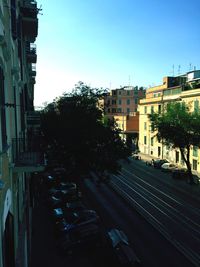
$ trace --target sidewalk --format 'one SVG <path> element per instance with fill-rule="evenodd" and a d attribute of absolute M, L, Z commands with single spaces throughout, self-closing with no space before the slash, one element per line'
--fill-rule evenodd
<path fill-rule="evenodd" d="M 173 179 L 172 180 L 171 184 L 173 185 L 181 191 L 183 191 L 187 193 L 189 193 L 194 196 L 197 201 L 200 201 L 200 184 L 196 185 L 192 185 L 183 180 Z M 142 161 L 146 163 L 147 162 L 151 162 L 153 158 L 154 160 L 159 158 L 155 157 L 139 152 L 141 153 L 138 153 L 141 158 L 141 162 Z"/>
<path fill-rule="evenodd" d="M 155 160 L 159 158 L 152 156 L 150 156 L 150 155 L 139 152 L 138 154 L 141 158 L 141 160 L 147 162 L 151 162 L 153 158 Z"/>

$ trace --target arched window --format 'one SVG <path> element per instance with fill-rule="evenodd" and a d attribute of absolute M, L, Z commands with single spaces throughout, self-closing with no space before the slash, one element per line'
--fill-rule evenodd
<path fill-rule="evenodd" d="M 3 70 L 0 66 L 0 132 L 1 143 L 0 145 L 3 151 L 6 147 L 7 145 L 7 140 L 6 125 L 6 121 L 5 104 L 5 97 L 4 80 L 4 75 Z"/>

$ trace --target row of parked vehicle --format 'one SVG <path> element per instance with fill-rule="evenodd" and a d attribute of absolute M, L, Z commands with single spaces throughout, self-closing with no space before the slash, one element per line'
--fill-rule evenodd
<path fill-rule="evenodd" d="M 64 168 L 56 168 L 45 175 L 44 180 L 46 191 L 46 201 L 53 227 L 56 239 L 56 243 L 59 250 L 65 253 L 77 251 L 91 250 L 95 247 L 100 249 L 106 246 L 113 258 L 116 262 L 115 266 L 141 266 L 139 260 L 130 246 L 128 239 L 124 232 L 118 229 L 112 229 L 106 230 L 102 225 L 101 219 L 95 210 L 88 208 L 84 201 L 82 193 L 78 185 L 73 181 L 66 179 L 66 173 Z"/>
<path fill-rule="evenodd" d="M 176 179 L 180 179 L 187 180 L 189 179 L 188 175 L 187 168 L 178 166 L 177 164 L 169 162 L 167 159 L 159 159 L 155 160 L 151 160 L 153 161 L 147 165 L 152 165 L 154 168 L 161 169 L 161 171 L 166 172 L 170 172 L 172 176 L 172 178 Z M 199 177 L 197 175 L 193 174 L 193 177 L 196 182 L 194 183 L 199 183 Z"/>

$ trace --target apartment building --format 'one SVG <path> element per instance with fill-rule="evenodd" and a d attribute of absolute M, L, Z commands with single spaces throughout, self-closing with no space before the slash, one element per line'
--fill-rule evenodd
<path fill-rule="evenodd" d="M 105 97 L 104 100 L 105 114 L 108 118 L 113 119 L 116 121 L 118 128 L 120 128 L 122 132 L 122 137 L 125 141 L 129 136 L 134 136 L 134 140 L 138 135 L 139 129 L 139 115 L 137 111 L 139 100 L 145 97 L 145 89 L 142 87 L 125 86 L 118 89 L 114 89 L 109 92 Z"/>
<path fill-rule="evenodd" d="M 194 70 L 182 75 L 175 77 L 164 77 L 161 85 L 149 88 L 146 91 L 146 98 L 141 100 L 140 101 L 138 109 L 140 114 L 139 119 L 139 148 L 141 152 L 158 158 L 166 158 L 175 163 L 182 165 L 183 161 L 181 158 L 180 151 L 177 149 L 173 149 L 164 145 L 160 140 L 160 142 L 154 137 L 155 133 L 152 128 L 148 115 L 154 112 L 160 113 L 164 111 L 164 106 L 168 103 L 174 101 L 183 101 L 189 105 L 192 111 L 199 108 L 200 94 L 200 70 Z M 199 150 L 195 146 L 191 152 L 191 159 L 192 167 L 193 171 L 200 171 L 199 163 L 200 157 Z"/>
<path fill-rule="evenodd" d="M 130 86 L 125 86 L 118 89 L 113 89 L 106 95 L 104 100 L 105 108 L 105 113 L 108 115 L 113 116 L 113 115 L 121 113 L 129 115 L 129 114 L 137 111 L 139 100 L 145 96 L 145 89 L 142 87 L 138 88 L 136 85 L 136 87 Z"/>
<path fill-rule="evenodd" d="M 38 32 L 38 10 L 36 1 L 30 0 L 0 0 L 0 245 L 0 267 L 25 267 L 30 266 L 31 233 L 32 199 L 31 192 L 32 188 L 31 185 L 34 173 L 44 169 L 42 155 L 37 147 L 39 143 L 38 137 L 39 118 L 33 107 L 34 95 L 34 88 L 36 72 L 35 65 L 37 59 L 35 42 Z"/>

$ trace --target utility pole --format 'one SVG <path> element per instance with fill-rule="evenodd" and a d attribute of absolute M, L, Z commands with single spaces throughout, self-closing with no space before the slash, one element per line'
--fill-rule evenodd
<path fill-rule="evenodd" d="M 164 113 L 164 99 L 163 98 L 164 94 L 163 96 L 164 92 L 162 89 L 161 103 L 162 106 L 161 107 L 162 116 Z M 163 141 L 163 137 L 161 140 L 161 150 L 162 148 L 161 155 L 162 160 L 163 158 L 163 147 L 164 149 Z"/>

